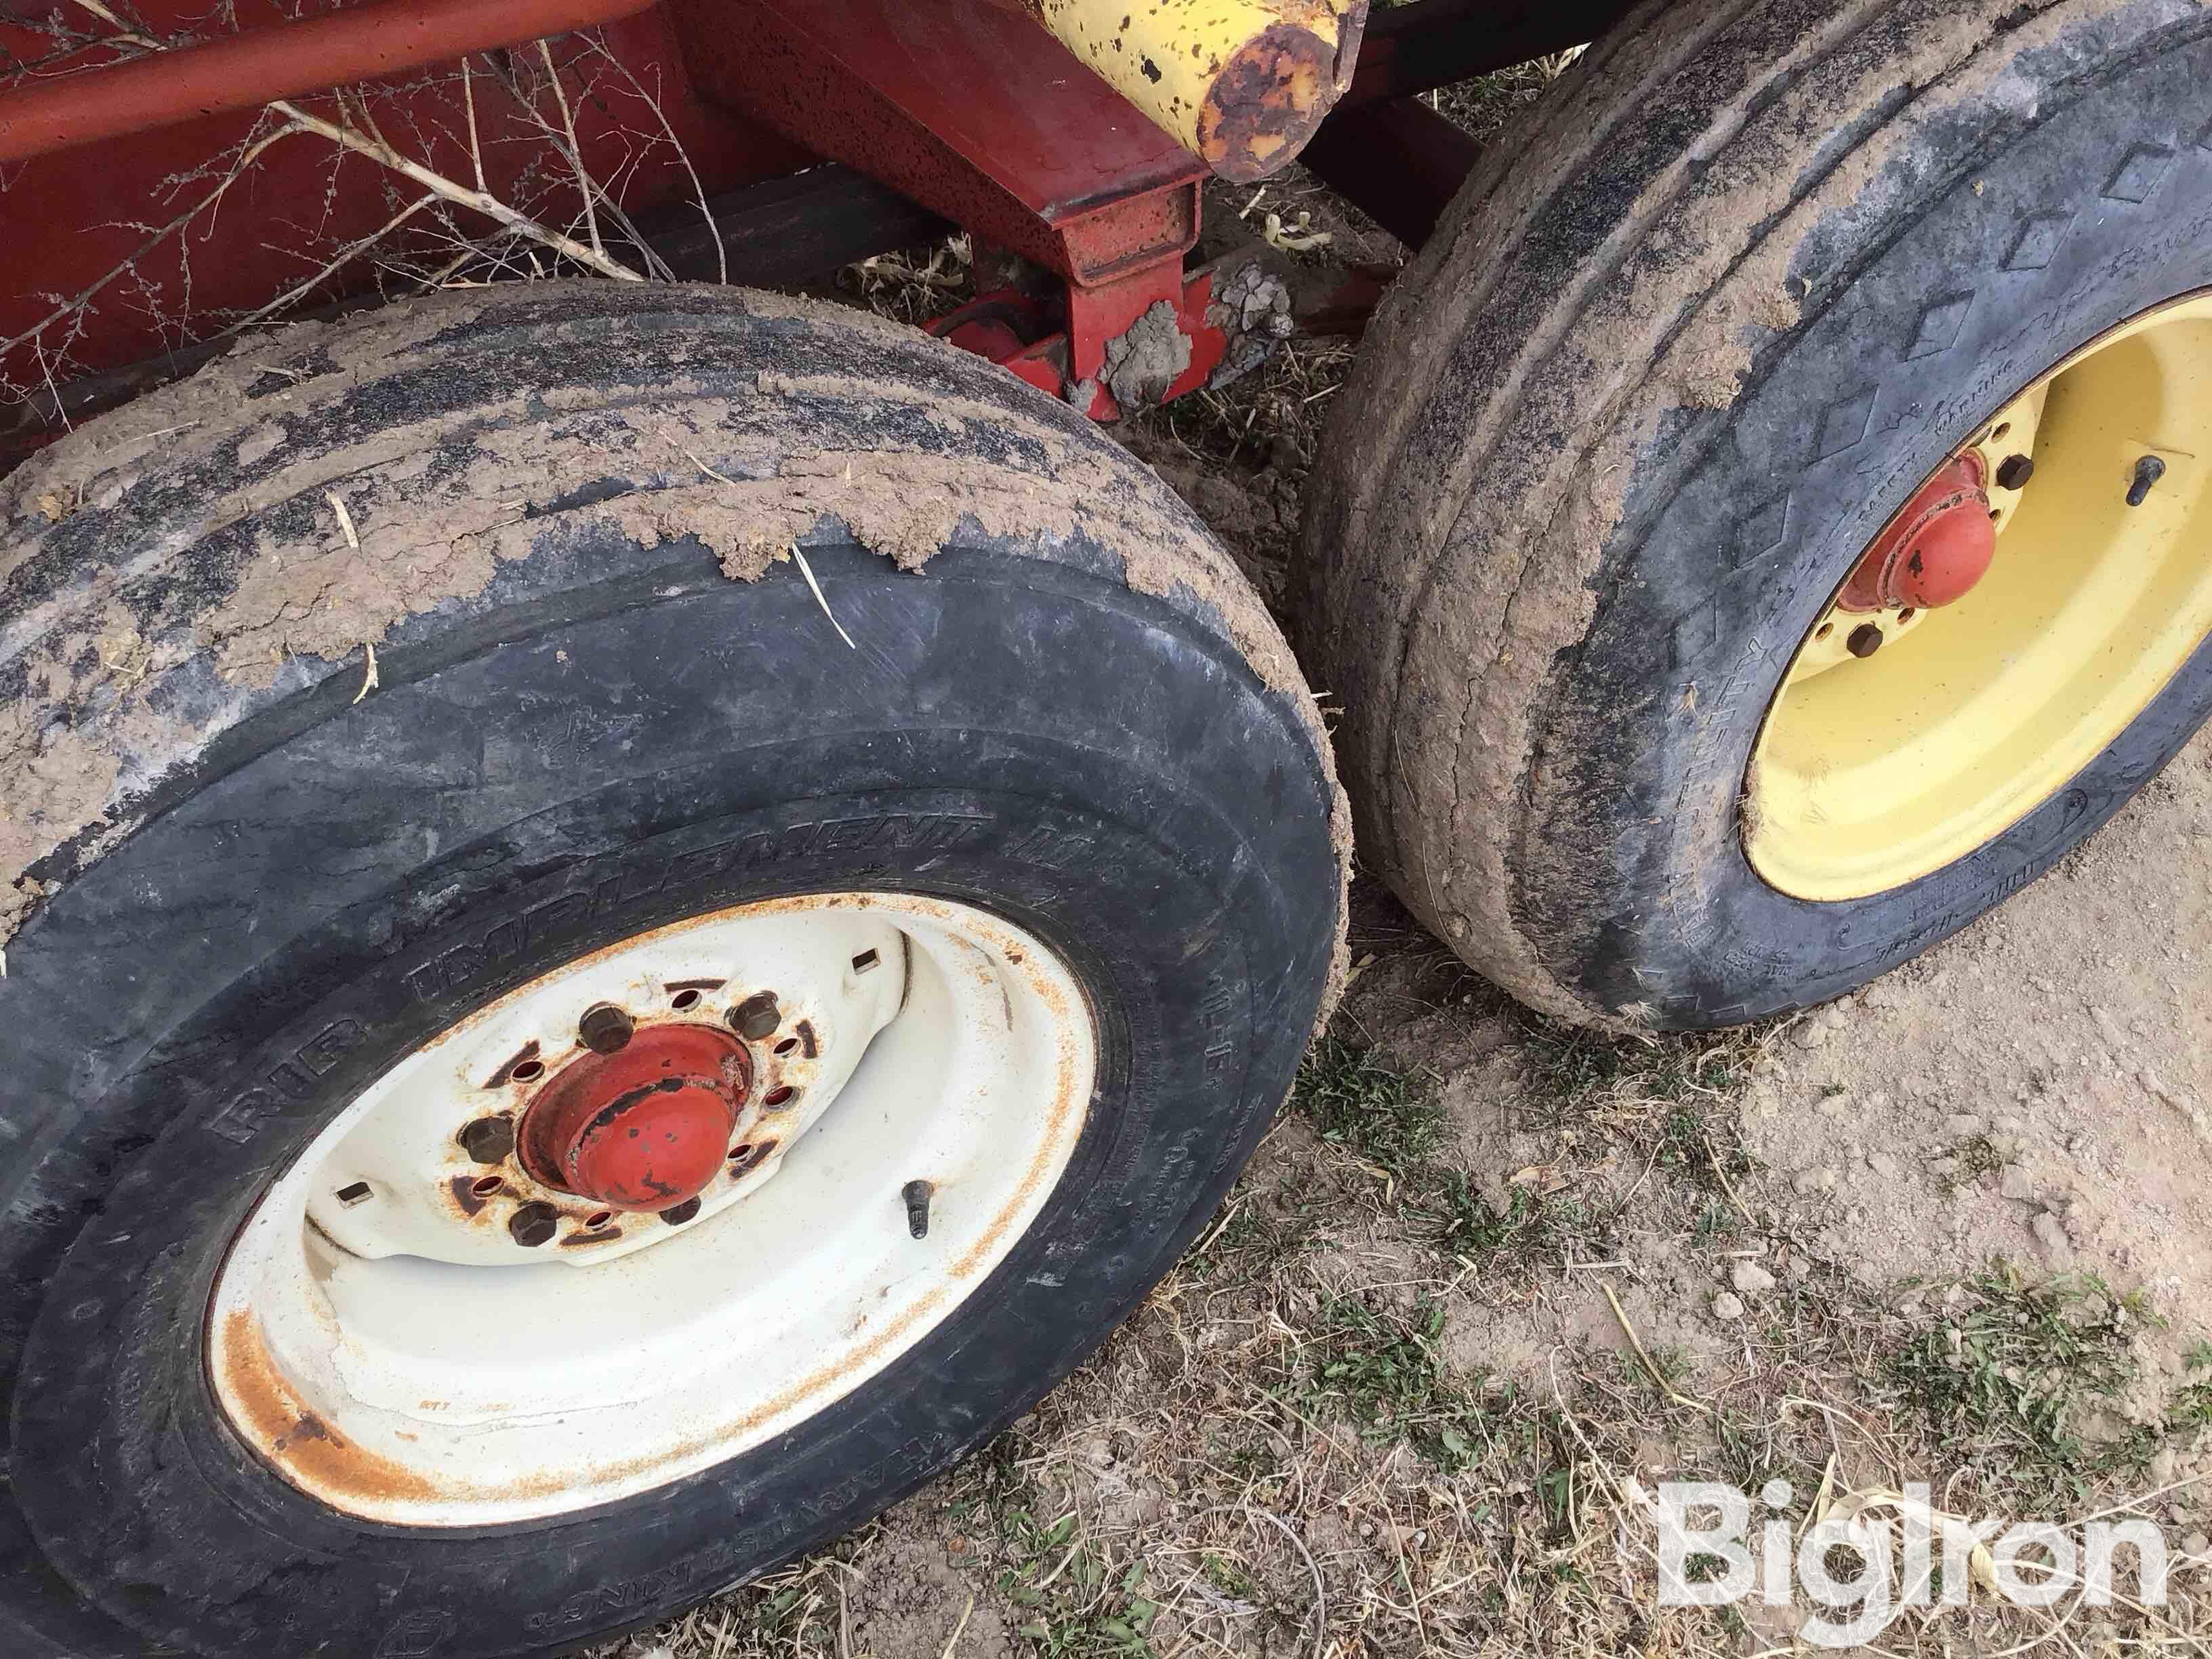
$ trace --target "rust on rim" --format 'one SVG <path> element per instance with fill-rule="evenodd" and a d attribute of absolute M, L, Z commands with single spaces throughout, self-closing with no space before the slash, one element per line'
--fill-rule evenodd
<path fill-rule="evenodd" d="M 246 1444 L 309 1490 L 343 1498 L 393 1501 L 434 1498 L 437 1490 L 428 1480 L 351 1442 L 302 1400 L 270 1356 L 252 1316 L 241 1310 L 225 1316 L 215 1356 L 238 1427 Z"/>
<path fill-rule="evenodd" d="M 525 1169 L 542 1184 L 594 1200 L 613 1210 L 656 1212 L 681 1204 L 700 1194 L 720 1174 L 751 1083 L 751 1065 L 742 1041 L 714 1026 L 686 1024 L 647 1028 L 612 1054 L 586 1053 L 563 1067 L 536 1093 L 522 1117 L 516 1146 Z"/>

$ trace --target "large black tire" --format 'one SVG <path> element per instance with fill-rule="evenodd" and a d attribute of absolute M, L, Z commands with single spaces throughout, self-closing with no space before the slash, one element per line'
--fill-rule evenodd
<path fill-rule="evenodd" d="M 1159 482 L 1079 419 L 975 358 L 861 316 L 732 292 L 562 284 L 433 300 L 370 319 L 283 333 L 73 435 L 4 485 L 0 840 L 25 909 L 0 986 L 0 1395 L 8 1401 L 7 1495 L 0 1498 L 0 1650 L 16 1659 L 193 1655 L 493 1656 L 560 1651 L 653 1620 L 854 1525 L 990 1436 L 1072 1369 L 1164 1272 L 1224 1192 L 1284 1097 L 1328 987 L 1340 929 L 1340 863 L 1327 744 L 1285 648 L 1226 557 Z M 893 1368 L 771 1444 L 640 1498 L 557 1520 L 455 1534 L 358 1524 L 279 1480 L 228 1431 L 212 1403 L 201 1346 L 212 1273 L 259 1191 L 376 1070 L 499 994 L 617 937 L 754 897 L 842 887 L 901 887 L 1001 913 L 1064 952 L 1092 1001 L 1103 1059 L 1086 1129 L 1043 1214 L 984 1285 Z M 768 556 L 798 538 L 852 650 L 793 566 Z M 361 697 L 371 639 L 381 686 Z"/>
<path fill-rule="evenodd" d="M 1745 858 L 1738 799 L 1761 718 L 1799 641 L 1872 535 L 1998 402 L 2113 323 L 2212 279 L 2212 13 L 2179 0 L 1686 0 L 1645 6 L 1592 50 L 1514 141 L 1500 143 L 1389 299 L 1339 409 L 1306 520 L 1310 666 L 1346 708 L 1336 735 L 1364 857 L 1472 964 L 1537 1008 L 1602 1027 L 1711 1028 L 1835 997 L 1960 928 L 2076 846 L 2159 769 L 2212 708 L 2212 655 L 2201 649 L 2151 707 L 2066 788 L 1976 853 L 1870 898 L 1809 904 L 1767 886 Z"/>

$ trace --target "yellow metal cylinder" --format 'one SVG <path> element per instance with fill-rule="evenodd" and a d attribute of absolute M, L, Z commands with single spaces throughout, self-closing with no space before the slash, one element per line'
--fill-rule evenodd
<path fill-rule="evenodd" d="M 1022 0 L 1058 38 L 1146 115 L 1224 178 L 1246 183 L 1267 177 L 1291 161 L 1349 84 L 1369 0 Z"/>

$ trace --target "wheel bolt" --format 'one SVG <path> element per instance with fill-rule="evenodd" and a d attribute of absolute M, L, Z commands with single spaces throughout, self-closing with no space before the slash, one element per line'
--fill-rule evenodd
<path fill-rule="evenodd" d="M 702 1200 L 696 1196 L 678 1205 L 659 1212 L 659 1216 L 663 1222 L 672 1226 L 684 1224 L 697 1216 L 702 1207 Z"/>
<path fill-rule="evenodd" d="M 931 1204 L 934 1191 L 933 1183 L 925 1180 L 919 1179 L 908 1182 L 901 1191 L 906 1207 L 910 1235 L 916 1240 L 926 1238 L 929 1229 Z"/>
<path fill-rule="evenodd" d="M 611 1054 L 627 1046 L 635 1031 L 635 1022 L 625 1011 L 611 1005 L 600 1004 L 587 1011 L 580 1020 L 579 1036 L 585 1045 L 597 1054 Z"/>
<path fill-rule="evenodd" d="M 2007 457 L 1998 465 L 1995 473 L 1995 482 L 2002 488 L 2008 489 L 2021 489 L 2029 482 L 2033 473 L 2035 465 L 2032 457 L 2017 453 Z"/>
<path fill-rule="evenodd" d="M 782 1018 L 777 997 L 773 992 L 761 991 L 749 997 L 732 1009 L 727 1018 L 728 1025 L 748 1041 L 761 1041 L 772 1035 L 781 1025 Z"/>
<path fill-rule="evenodd" d="M 2135 467 L 2131 484 L 2125 499 L 2128 506 L 2133 507 L 2141 506 L 2147 498 L 2151 489 L 2164 475 L 2166 470 L 2165 462 L 2157 455 L 2145 455 L 2139 459 Z"/>
<path fill-rule="evenodd" d="M 515 1243 L 526 1248 L 537 1248 L 550 1241 L 555 1236 L 560 1212 L 551 1205 L 542 1202 L 531 1202 L 520 1206 L 508 1220 L 508 1230 Z"/>
<path fill-rule="evenodd" d="M 477 1163 L 489 1164 L 501 1163 L 512 1154 L 514 1146 L 514 1130 L 512 1120 L 503 1115 L 482 1117 L 469 1123 L 459 1131 L 457 1139 L 471 1159 Z"/>
<path fill-rule="evenodd" d="M 1856 628 L 1846 640 L 1847 648 L 1854 657 L 1863 659 L 1869 657 L 1881 648 L 1885 638 L 1879 627 L 1870 622 Z"/>

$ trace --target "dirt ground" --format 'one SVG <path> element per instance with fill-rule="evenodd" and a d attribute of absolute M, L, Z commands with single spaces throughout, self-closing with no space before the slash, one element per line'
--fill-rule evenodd
<path fill-rule="evenodd" d="M 1797 1528 L 1817 1505 L 1923 1480 L 1948 1515 L 2153 1519 L 2178 1553 L 2168 1607 L 1998 1608 L 1979 1592 L 1967 1607 L 1909 1612 L 1866 1650 L 1989 1656 L 2203 1650 L 2212 1433 L 2212 1190 L 2198 1174 L 2211 1132 L 2212 732 L 2081 851 L 1976 927 L 1856 995 L 1790 1021 L 1698 1040 L 1599 1041 L 1524 1012 L 1462 968 L 1370 881 L 1355 886 L 1352 984 L 1273 1134 L 1196 1249 L 1092 1362 L 984 1453 L 858 1534 L 607 1657 L 787 1655 L 841 1659 L 1011 1659 L 1011 1656 L 1364 1656 L 1807 1652 L 1809 1602 L 1704 1608 L 1658 1606 L 1648 1495 L 1666 1480 L 1718 1479 L 1756 1492 Z M 1302 338 L 1251 381 L 1158 411 L 1117 434 L 1193 502 L 1278 606 L 1301 492 L 1350 343 Z M 1323 231 L 1341 256 L 1388 259 L 1394 246 L 1308 182 L 1292 179 L 1242 222 Z M 934 306 L 957 289 L 902 278 L 927 257 L 853 279 L 881 304 Z M 1459 112 L 1478 127 L 1540 86 L 1541 76 L 1474 90 Z"/>

